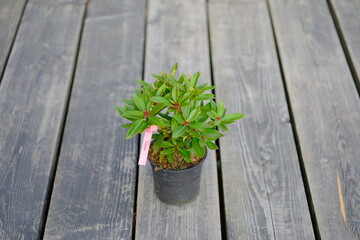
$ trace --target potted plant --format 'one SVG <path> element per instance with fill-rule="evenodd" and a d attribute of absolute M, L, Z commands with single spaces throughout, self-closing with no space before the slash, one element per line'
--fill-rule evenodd
<path fill-rule="evenodd" d="M 218 130 L 228 131 L 227 125 L 244 117 L 242 113 L 227 113 L 222 101 L 214 102 L 214 94 L 205 92 L 215 88 L 215 86 L 210 86 L 206 83 L 198 85 L 199 72 L 191 76 L 181 74 L 177 79 L 175 75 L 178 67 L 176 63 L 168 74 L 162 73 L 158 75 L 153 74 L 155 81 L 151 84 L 144 81 L 137 80 L 141 87 L 134 92 L 132 99 L 125 100 L 125 107 L 116 107 L 120 115 L 131 122 L 122 126 L 129 129 L 126 135 L 126 140 L 156 125 L 158 129 L 157 133 L 153 134 L 148 156 L 152 167 L 156 194 L 161 201 L 171 204 L 181 204 L 193 200 L 198 194 L 202 164 L 206 158 L 207 148 L 214 150 L 218 148 L 214 141 L 223 136 Z"/>

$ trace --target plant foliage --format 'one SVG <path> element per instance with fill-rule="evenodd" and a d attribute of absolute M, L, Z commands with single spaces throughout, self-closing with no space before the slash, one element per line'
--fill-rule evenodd
<path fill-rule="evenodd" d="M 217 145 L 213 142 L 224 135 L 216 129 L 227 131 L 227 125 L 244 117 L 244 114 L 238 113 L 234 113 L 226 114 L 226 109 L 220 100 L 217 104 L 214 100 L 214 94 L 205 92 L 215 89 L 215 86 L 210 86 L 206 83 L 198 85 L 198 81 L 200 76 L 199 72 L 190 77 L 182 73 L 177 79 L 175 75 L 179 64 L 175 64 L 172 68 L 170 74 L 161 73 L 160 75 L 152 75 L 155 79 L 153 85 L 142 80 L 137 80 L 141 87 L 134 92 L 132 99 L 124 100 L 126 106 L 116 108 L 120 115 L 131 122 L 122 126 L 129 129 L 126 135 L 126 139 L 131 138 L 137 134 L 142 132 L 151 125 L 158 125 L 158 133 L 153 135 L 153 139 L 157 139 L 154 144 L 154 151 L 157 152 L 161 149 L 160 156 L 160 161 L 166 156 L 169 162 L 173 162 L 175 150 L 187 161 L 190 162 L 190 155 L 194 154 L 199 157 L 203 157 L 205 153 L 205 146 L 213 150 L 217 149 Z"/>

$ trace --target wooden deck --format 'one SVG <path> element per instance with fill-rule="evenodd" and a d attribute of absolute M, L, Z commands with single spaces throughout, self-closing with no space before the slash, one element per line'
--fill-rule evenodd
<path fill-rule="evenodd" d="M 360 0 L 170 0 L 0 0 L 0 240 L 27 239 L 137 239 L 141 240 L 174 239 L 282 239 L 286 240 L 301 239 L 360 239 Z M 124 121 L 113 108 L 130 96 L 136 85 L 135 79 L 151 80 L 150 74 L 168 70 L 176 62 L 180 63 L 180 72 L 201 71 L 201 80 L 216 84 L 217 98 L 223 100 L 231 112 L 244 112 L 248 117 L 231 126 L 231 132 L 219 141 L 220 151 L 210 152 L 204 166 L 199 197 L 192 203 L 182 206 L 169 206 L 159 202 L 154 194 L 150 166 L 137 167 L 139 137 L 125 142 L 125 130 L 120 127 Z"/>

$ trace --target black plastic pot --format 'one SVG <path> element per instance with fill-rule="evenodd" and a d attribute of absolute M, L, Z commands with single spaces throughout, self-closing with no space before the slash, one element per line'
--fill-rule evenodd
<path fill-rule="evenodd" d="M 199 193 L 200 180 L 201 176 L 202 166 L 207 156 L 207 148 L 205 154 L 203 158 L 199 164 L 190 168 L 181 170 L 157 169 L 155 164 L 149 159 L 148 159 L 151 164 L 152 168 L 154 182 L 155 192 L 158 198 L 163 202 L 168 204 L 177 205 L 184 204 L 192 201 L 196 198 Z"/>

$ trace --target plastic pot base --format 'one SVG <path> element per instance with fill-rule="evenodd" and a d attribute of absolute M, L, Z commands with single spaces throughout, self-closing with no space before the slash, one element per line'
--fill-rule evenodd
<path fill-rule="evenodd" d="M 207 149 L 204 157 L 199 164 L 190 168 L 181 170 L 174 170 L 164 169 L 156 170 L 156 165 L 149 159 L 152 169 L 154 184 L 155 193 L 160 200 L 165 203 L 173 205 L 179 205 L 191 202 L 195 200 L 199 193 L 200 185 L 200 181 L 203 162 L 205 161 L 207 154 Z"/>

